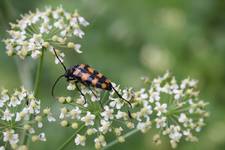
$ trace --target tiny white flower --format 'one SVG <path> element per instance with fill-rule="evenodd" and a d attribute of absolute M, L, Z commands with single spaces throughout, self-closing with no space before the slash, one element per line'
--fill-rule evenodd
<path fill-rule="evenodd" d="M 38 122 L 38 128 L 42 128 L 43 127 L 43 123 L 42 122 Z"/>
<path fill-rule="evenodd" d="M 30 128 L 29 131 L 30 134 L 34 134 L 35 132 L 34 128 Z"/>
<path fill-rule="evenodd" d="M 3 113 L 3 115 L 1 119 L 3 120 L 10 121 L 11 121 L 13 116 L 14 116 L 14 114 L 10 112 L 10 111 L 7 107 Z"/>
<path fill-rule="evenodd" d="M 54 23 L 54 27 L 59 28 L 57 29 L 61 29 L 65 28 L 65 24 L 63 20 L 64 19 L 61 19 L 59 20 Z"/>
<path fill-rule="evenodd" d="M 175 93 L 174 99 L 177 100 L 179 100 L 182 96 L 183 98 L 183 90 L 180 90 L 176 89 L 174 90 L 173 91 L 174 95 Z"/>
<path fill-rule="evenodd" d="M 112 108 L 111 110 L 107 105 L 106 107 L 105 105 L 104 110 L 101 114 L 102 117 L 106 120 L 113 119 L 114 118 L 113 113 L 114 112 Z"/>
<path fill-rule="evenodd" d="M 67 87 L 67 90 L 71 90 L 69 91 L 75 90 L 76 87 L 74 83 L 70 82 L 69 83 Z"/>
<path fill-rule="evenodd" d="M 157 111 L 157 116 L 161 116 L 162 113 L 166 113 L 167 111 L 167 104 L 165 104 L 165 103 L 161 105 L 159 102 L 156 102 L 156 105 L 154 109 Z"/>
<path fill-rule="evenodd" d="M 78 23 L 77 18 L 78 17 L 74 17 L 70 19 L 70 25 L 73 26 L 77 26 Z"/>
<path fill-rule="evenodd" d="M 188 83 L 190 87 L 195 87 L 198 82 L 197 80 L 193 80 L 193 79 L 188 82 Z"/>
<path fill-rule="evenodd" d="M 148 98 L 148 94 L 144 88 L 143 88 L 139 91 L 140 97 L 140 99 L 147 99 Z"/>
<path fill-rule="evenodd" d="M 81 113 L 81 109 L 80 111 L 79 107 L 75 107 L 77 108 L 71 110 L 70 113 L 71 119 L 80 119 L 81 115 L 80 117 Z"/>
<path fill-rule="evenodd" d="M 18 134 L 13 134 L 16 132 L 13 130 L 9 130 L 4 132 L 3 133 L 3 141 L 6 142 L 8 141 L 11 145 L 15 144 L 19 142 L 19 138 Z"/>
<path fill-rule="evenodd" d="M 64 108 L 61 108 L 61 112 L 59 117 L 60 119 L 64 119 L 64 118 L 68 117 L 68 111 L 66 107 L 62 107 Z"/>
<path fill-rule="evenodd" d="M 98 131 L 94 128 L 88 128 L 87 130 L 87 134 L 90 135 L 92 135 L 96 133 Z"/>
<path fill-rule="evenodd" d="M 35 59 L 37 59 L 41 54 L 41 52 L 37 50 L 33 51 L 32 52 L 31 57 Z"/>
<path fill-rule="evenodd" d="M 151 129 L 151 122 L 149 121 L 147 122 L 138 122 L 137 126 L 137 130 L 138 128 L 141 132 L 145 133 L 150 127 Z"/>
<path fill-rule="evenodd" d="M 126 113 L 119 110 L 116 115 L 116 119 L 120 119 L 125 117 L 126 115 Z"/>
<path fill-rule="evenodd" d="M 46 138 L 45 133 L 40 133 L 38 136 L 40 141 L 46 141 Z"/>
<path fill-rule="evenodd" d="M 157 118 L 155 119 L 156 123 L 156 128 L 161 128 L 166 127 L 167 123 L 166 121 L 166 117 L 160 117 L 162 118 Z"/>
<path fill-rule="evenodd" d="M 74 141 L 76 145 L 80 145 L 85 146 L 86 137 L 83 135 L 77 134 L 77 135 Z"/>
<path fill-rule="evenodd" d="M 89 25 L 89 21 L 88 23 L 84 18 L 84 17 L 79 16 L 78 19 L 79 23 L 84 26 L 85 26 L 85 27 Z"/>
<path fill-rule="evenodd" d="M 53 115 L 51 113 L 47 115 L 47 118 L 49 122 L 55 122 L 56 120 L 54 116 L 53 118 Z"/>
<path fill-rule="evenodd" d="M 120 99 L 121 98 L 115 98 L 115 99 L 111 97 L 109 98 L 112 99 L 112 100 L 109 105 L 113 108 L 119 109 L 118 110 L 122 108 L 123 104 Z"/>
<path fill-rule="evenodd" d="M 85 33 L 79 28 L 75 28 L 73 34 L 78 37 L 80 38 L 84 38 L 83 37 Z"/>
<path fill-rule="evenodd" d="M 83 52 L 80 50 L 81 46 L 80 44 L 75 44 L 75 47 L 74 48 L 76 52 L 80 54 L 81 53 Z"/>
<path fill-rule="evenodd" d="M 98 136 L 98 137 L 94 139 L 95 144 L 95 148 L 97 149 L 101 149 L 99 148 L 106 146 L 106 144 L 105 137 L 102 135 Z"/>
<path fill-rule="evenodd" d="M 101 122 L 101 126 L 99 127 L 99 131 L 104 134 L 106 134 L 110 129 L 111 122 L 110 124 L 110 122 L 105 120 L 101 120 L 100 124 Z"/>
<path fill-rule="evenodd" d="M 17 97 L 13 96 L 10 98 L 10 102 L 8 104 L 9 107 L 16 107 L 16 106 L 21 104 L 21 102 Z"/>
<path fill-rule="evenodd" d="M 171 139 L 176 142 L 180 142 L 179 141 L 181 138 L 182 137 L 182 133 L 180 131 L 180 127 L 178 126 L 170 126 L 170 131 L 169 135 L 170 139 Z"/>
<path fill-rule="evenodd" d="M 9 96 L 6 94 L 4 94 L 0 99 L 0 108 L 4 106 L 6 101 L 10 100 L 9 99 Z"/>
<path fill-rule="evenodd" d="M 92 125 L 90 126 L 94 125 L 94 123 L 95 115 L 92 114 L 88 111 L 86 115 L 87 116 L 82 117 L 81 120 L 82 121 L 84 122 L 86 126 Z"/>
<path fill-rule="evenodd" d="M 188 120 L 188 119 L 186 115 L 187 114 L 181 113 L 178 119 L 179 122 L 182 123 L 189 121 Z"/>
<path fill-rule="evenodd" d="M 116 135 L 116 136 L 120 136 L 122 134 L 123 128 L 121 127 L 117 128 L 115 128 L 114 131 Z"/>
<path fill-rule="evenodd" d="M 159 101 L 160 99 L 160 93 L 158 92 L 150 92 L 149 102 L 150 101 L 152 103 L 156 101 Z"/>

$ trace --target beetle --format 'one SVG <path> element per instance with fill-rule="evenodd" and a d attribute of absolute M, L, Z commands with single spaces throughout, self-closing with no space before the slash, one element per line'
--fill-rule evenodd
<path fill-rule="evenodd" d="M 78 85 L 78 83 L 80 83 L 89 88 L 95 97 L 97 97 L 90 87 L 91 86 L 95 88 L 99 88 L 106 91 L 112 91 L 112 90 L 116 93 L 118 97 L 125 101 L 125 102 L 129 104 L 130 108 L 132 108 L 132 106 L 130 102 L 122 97 L 119 93 L 113 86 L 110 80 L 101 73 L 96 70 L 88 65 L 86 64 L 78 64 L 69 68 L 66 68 L 66 67 L 60 59 L 57 54 L 55 49 L 53 47 L 53 50 L 55 54 L 56 57 L 62 66 L 65 71 L 65 73 L 57 78 L 52 87 L 52 95 L 54 98 L 54 90 L 56 85 L 60 79 L 64 77 L 66 78 L 68 82 L 71 81 L 75 81 L 75 85 L 80 94 L 82 95 L 86 104 L 86 98 L 82 91 L 81 90 Z M 131 115 L 128 109 L 128 115 L 131 119 Z"/>

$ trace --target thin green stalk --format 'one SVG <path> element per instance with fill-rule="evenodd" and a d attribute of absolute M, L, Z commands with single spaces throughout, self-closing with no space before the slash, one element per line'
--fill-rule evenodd
<path fill-rule="evenodd" d="M 40 60 L 38 65 L 37 68 L 35 79 L 34 90 L 34 97 L 36 97 L 38 93 L 40 82 L 41 72 L 43 67 L 44 53 L 44 49 L 42 49 L 42 52 Z M 27 131 L 24 131 L 24 135 L 23 144 L 26 145 L 28 141 L 28 138 Z M 32 116 L 29 116 L 30 119 Z"/>
<path fill-rule="evenodd" d="M 108 144 L 104 147 L 103 146 L 102 150 L 105 150 L 113 146 L 118 143 L 120 142 L 116 139 L 116 140 L 113 141 Z M 126 138 L 140 131 L 138 130 L 140 129 L 135 129 L 129 132 L 122 136 L 125 138 Z"/>
<path fill-rule="evenodd" d="M 74 139 L 78 132 L 84 128 L 86 126 L 84 125 L 83 125 L 81 126 L 80 127 L 77 131 L 76 129 L 76 133 L 75 131 L 74 134 L 73 134 L 56 150 L 62 150 Z"/>
<path fill-rule="evenodd" d="M 44 49 L 42 49 L 42 54 L 38 65 L 35 79 L 34 90 L 34 96 L 36 97 L 38 93 L 40 82 L 41 72 L 43 67 L 44 53 Z"/>

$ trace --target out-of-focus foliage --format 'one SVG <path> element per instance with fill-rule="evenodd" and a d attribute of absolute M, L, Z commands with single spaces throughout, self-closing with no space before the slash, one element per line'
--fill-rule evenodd
<path fill-rule="evenodd" d="M 48 5 L 54 6 L 63 5 L 64 8 L 70 11 L 77 9 L 90 22 L 90 26 L 85 29 L 86 36 L 82 42 L 82 49 L 84 53 L 79 55 L 71 51 L 65 51 L 66 55 L 65 62 L 67 66 L 79 63 L 87 63 L 103 73 L 115 82 L 123 85 L 123 87 L 130 86 L 140 87 L 140 82 L 139 77 L 143 75 L 152 77 L 156 75 L 161 74 L 168 69 L 172 71 L 179 78 L 184 78 L 190 76 L 199 80 L 201 94 L 202 98 L 209 101 L 211 115 L 207 125 L 201 133 L 199 142 L 195 144 L 184 142 L 179 145 L 178 149 L 225 149 L 225 66 L 225 0 L 192 0 L 186 1 L 174 0 L 170 1 L 156 0 L 85 0 L 37 0 L 33 1 L 27 0 L 1 0 L 0 5 L 0 36 L 2 40 L 6 35 L 6 30 L 10 21 L 15 21 L 19 15 L 38 8 L 42 8 Z M 21 63 L 28 64 L 28 68 L 32 73 L 22 77 L 18 76 L 26 69 L 23 65 L 19 65 L 19 70 L 15 69 L 19 61 L 11 57 L 7 57 L 3 43 L 0 46 L 0 86 L 6 86 L 11 88 L 21 86 L 19 78 L 32 78 L 35 72 L 35 65 L 28 60 Z M 45 75 L 42 76 L 42 80 L 40 93 L 45 104 L 52 104 L 53 99 L 50 95 L 50 89 L 56 77 L 62 73 L 61 68 L 54 64 L 54 58 L 47 53 L 44 65 Z M 126 141 L 126 143 L 115 146 L 111 149 L 169 149 L 169 142 L 165 142 L 160 146 L 155 146 L 151 141 L 154 131 L 150 131 L 148 135 L 137 134 Z M 71 134 L 68 130 L 59 130 L 57 125 L 46 127 L 46 131 L 49 135 L 49 142 L 45 143 L 37 143 L 32 145 L 32 149 L 54 149 L 67 137 Z M 61 87 L 57 91 L 63 93 L 66 87 L 61 81 Z"/>

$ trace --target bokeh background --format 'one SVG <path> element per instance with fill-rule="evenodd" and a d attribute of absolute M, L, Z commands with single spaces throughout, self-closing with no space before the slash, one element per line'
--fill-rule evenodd
<path fill-rule="evenodd" d="M 200 97 L 211 103 L 208 108 L 211 114 L 207 121 L 207 125 L 203 130 L 199 136 L 200 139 L 198 143 L 193 143 L 181 142 L 177 149 L 188 150 L 200 149 L 209 150 L 220 150 L 225 149 L 225 0 L 171 0 L 169 1 L 159 0 L 58 0 L 0 0 L 0 37 L 1 39 L 7 36 L 6 31 L 9 27 L 9 22 L 14 21 L 19 18 L 20 15 L 29 11 L 33 11 L 37 8 L 43 9 L 47 4 L 55 7 L 61 5 L 68 11 L 73 11 L 76 9 L 91 23 L 85 30 L 86 35 L 82 42 L 82 46 L 83 54 L 78 55 L 71 51 L 66 51 L 66 60 L 65 62 L 67 66 L 79 63 L 85 63 L 89 64 L 103 73 L 115 82 L 120 84 L 124 87 L 131 86 L 138 88 L 141 87 L 140 76 L 147 76 L 152 78 L 162 74 L 167 70 L 171 70 L 178 79 L 182 79 L 189 76 L 199 80 L 199 88 L 201 91 Z M 35 72 L 35 63 L 30 60 L 20 61 L 12 57 L 7 57 L 3 43 L 1 41 L 0 46 L 0 86 L 6 87 L 10 89 L 18 87 L 22 84 L 32 87 L 31 82 L 25 83 L 29 80 L 33 80 Z M 53 57 L 47 54 L 44 65 L 44 73 L 41 80 L 41 87 L 39 96 L 45 105 L 55 105 L 50 94 L 50 89 L 55 79 L 62 71 L 59 66 L 54 65 Z M 156 147 L 152 142 L 152 135 L 155 131 L 151 130 L 147 134 L 143 135 L 140 133 L 128 138 L 124 144 L 120 144 L 110 148 L 114 150 L 126 149 L 133 150 L 171 149 L 168 141 L 164 140 L 162 145 Z M 67 129 L 61 130 L 58 125 L 45 126 L 46 133 L 48 133 L 49 141 L 45 143 L 36 143 L 32 145 L 32 149 L 36 150 L 43 149 L 56 149 L 65 139 L 71 135 L 71 130 Z M 67 149 L 79 149 L 71 144 Z M 62 83 L 62 85 L 60 91 L 66 90 Z M 81 149 L 94 149 L 87 146 Z M 22 76 L 21 72 L 29 72 Z"/>

